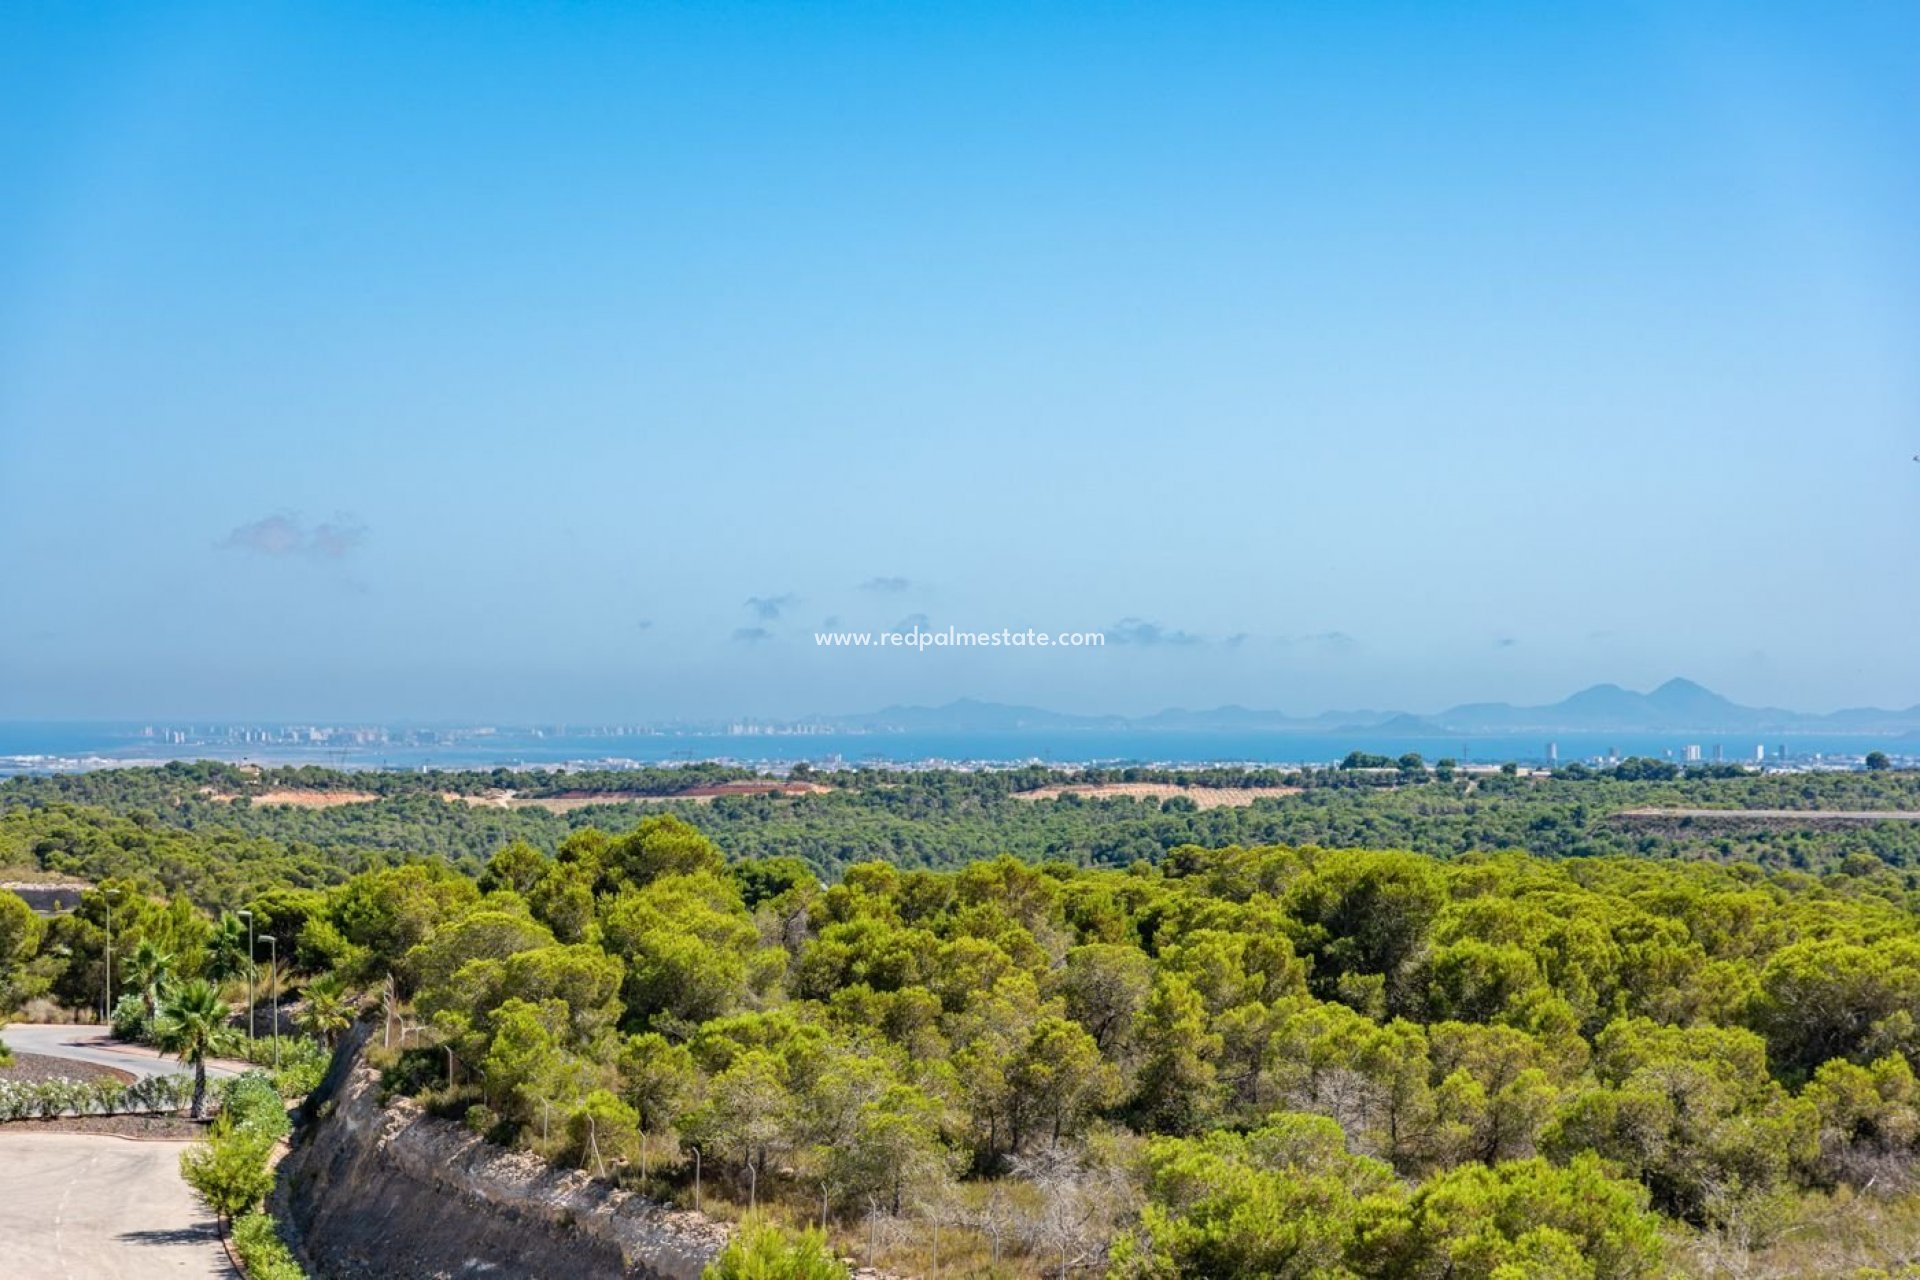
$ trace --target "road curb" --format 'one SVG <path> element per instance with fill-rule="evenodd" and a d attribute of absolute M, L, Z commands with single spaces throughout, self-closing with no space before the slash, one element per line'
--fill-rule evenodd
<path fill-rule="evenodd" d="M 219 1238 L 230 1268 L 233 1274 L 243 1280 L 247 1280 L 248 1274 L 233 1248 L 231 1241 L 231 1234 L 225 1225 L 221 1225 L 218 1231 Z"/>

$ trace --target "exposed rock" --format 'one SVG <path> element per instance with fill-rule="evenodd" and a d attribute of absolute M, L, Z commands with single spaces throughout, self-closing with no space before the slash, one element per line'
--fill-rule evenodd
<path fill-rule="evenodd" d="M 604 1277 L 625 1280 L 695 1280 L 728 1239 L 728 1228 L 699 1214 L 673 1209 L 575 1171 L 560 1170 L 529 1154 L 506 1151 L 450 1121 L 429 1117 L 411 1099 L 380 1106 L 377 1075 L 362 1055 L 371 1026 L 363 1023 L 352 1032 L 308 1106 L 314 1116 L 281 1166 L 273 1210 L 292 1230 L 309 1271 L 328 1280 L 486 1277 L 490 1280 L 546 1280 L 553 1277 Z"/>

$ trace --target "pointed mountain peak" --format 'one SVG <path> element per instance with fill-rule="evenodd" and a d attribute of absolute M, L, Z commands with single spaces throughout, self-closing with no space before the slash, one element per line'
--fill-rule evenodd
<path fill-rule="evenodd" d="M 1719 706 L 1732 704 L 1722 696 L 1691 680 L 1676 677 L 1662 684 L 1649 695 L 1649 699 L 1665 705 Z"/>

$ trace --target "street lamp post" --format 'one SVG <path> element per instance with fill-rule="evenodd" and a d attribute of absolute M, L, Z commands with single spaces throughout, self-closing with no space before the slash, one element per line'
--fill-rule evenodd
<path fill-rule="evenodd" d="M 268 944 L 270 949 L 270 981 L 271 985 L 270 1002 L 272 1009 L 272 1029 L 274 1056 L 273 1062 L 274 1070 L 278 1071 L 280 1064 L 280 1045 L 278 1019 L 277 978 L 277 939 L 271 935 L 261 935 L 259 940 Z"/>
<path fill-rule="evenodd" d="M 254 1040 L 256 1007 L 255 986 L 255 958 L 254 923 L 252 910 L 244 909 L 237 913 L 247 920 L 249 940 L 249 951 L 247 975 L 248 997 L 248 1038 L 250 1043 Z"/>
<path fill-rule="evenodd" d="M 103 1010 L 103 1025 L 110 1025 L 113 999 L 112 966 L 113 951 L 112 938 L 112 899 L 120 894 L 118 889 L 107 888 L 103 891 L 105 906 L 105 1004 Z"/>

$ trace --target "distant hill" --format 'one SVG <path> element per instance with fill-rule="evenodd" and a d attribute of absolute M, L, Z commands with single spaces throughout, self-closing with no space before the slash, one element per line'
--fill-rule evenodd
<path fill-rule="evenodd" d="M 1611 684 L 1596 685 L 1555 704 L 1520 708 L 1506 704 L 1475 704 L 1453 708 L 1431 718 L 1450 730 L 1497 731 L 1559 730 L 1576 731 L 1638 730 L 1643 731 L 1802 732 L 1908 732 L 1920 728 L 1920 706 L 1901 710 L 1857 709 L 1821 714 L 1742 706 L 1692 681 L 1676 678 L 1643 695 Z"/>
<path fill-rule="evenodd" d="M 1189 732 L 1250 731 L 1306 733 L 1368 729 L 1401 737 L 1536 732 L 1640 732 L 1920 733 L 1920 705 L 1901 710 L 1854 708 L 1823 714 L 1741 706 L 1691 680 L 1675 678 L 1644 694 L 1609 683 L 1592 686 L 1555 703 L 1538 706 L 1486 703 L 1465 704 L 1432 714 L 1369 710 L 1331 711 L 1305 716 L 1232 705 L 1206 710 L 1171 708 L 1148 716 L 1082 715 L 965 699 L 934 707 L 896 706 L 870 713 L 824 718 L 816 722 L 836 729 L 872 732 L 1005 732 L 1043 730 L 1110 729 Z"/>
<path fill-rule="evenodd" d="M 1690 680 L 1674 679 L 1643 695 L 1612 684 L 1595 685 L 1550 706 L 1518 707 L 1503 703 L 1464 705 L 1434 717 L 1450 729 L 1674 730 L 1701 729 L 1742 730 L 1785 726 L 1790 722 L 1816 718 L 1790 712 L 1742 707 Z"/>

